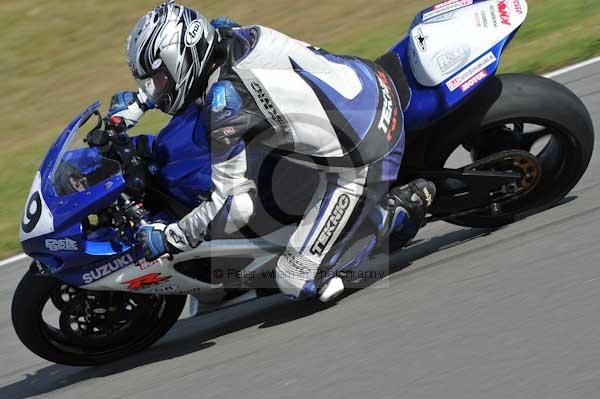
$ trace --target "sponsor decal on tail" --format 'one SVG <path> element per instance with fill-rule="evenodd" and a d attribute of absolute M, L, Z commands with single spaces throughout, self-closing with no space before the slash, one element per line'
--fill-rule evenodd
<path fill-rule="evenodd" d="M 511 26 L 511 21 L 510 11 L 509 7 L 506 2 L 508 0 L 498 0 L 497 5 L 498 13 L 501 23 L 508 26 Z"/>
<path fill-rule="evenodd" d="M 424 22 L 425 21 L 448 12 L 456 10 L 473 4 L 473 0 L 450 0 L 445 2 L 444 2 L 432 7 L 431 11 L 424 13 L 422 18 Z"/>
<path fill-rule="evenodd" d="M 463 84 L 464 84 L 472 80 L 476 75 L 480 78 L 466 89 L 473 87 L 475 84 L 484 79 L 487 75 L 487 70 L 485 77 L 480 74 L 489 66 L 493 64 L 497 59 L 492 52 L 489 52 L 476 61 L 463 71 L 449 80 L 446 84 L 447 88 L 452 92 L 459 88 L 462 88 Z"/>
<path fill-rule="evenodd" d="M 484 69 L 468 80 L 468 81 L 461 85 L 461 91 L 464 93 L 489 76 L 486 70 Z"/>

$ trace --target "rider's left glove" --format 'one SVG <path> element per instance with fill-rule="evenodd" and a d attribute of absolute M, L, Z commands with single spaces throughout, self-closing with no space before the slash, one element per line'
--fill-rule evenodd
<path fill-rule="evenodd" d="M 185 235 L 177 223 L 167 225 L 160 223 L 156 223 L 143 226 L 139 228 L 136 234 L 136 239 L 143 245 L 145 258 L 150 262 L 157 259 L 164 255 L 168 254 L 173 255 L 190 250 L 191 247 Z"/>
<path fill-rule="evenodd" d="M 145 112 L 155 107 L 144 93 L 140 90 L 138 93 L 126 91 L 113 95 L 107 116 L 108 124 L 119 130 L 131 129 L 138 123 L 143 116 Z"/>
<path fill-rule="evenodd" d="M 234 21 L 229 18 L 221 17 L 213 19 L 210 23 L 215 28 L 240 28 L 241 26 L 240 24 Z"/>

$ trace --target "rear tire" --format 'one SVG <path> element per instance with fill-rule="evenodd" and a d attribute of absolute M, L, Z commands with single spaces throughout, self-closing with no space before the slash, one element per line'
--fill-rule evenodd
<path fill-rule="evenodd" d="M 72 343 L 64 336 L 64 332 L 48 325 L 44 320 L 42 314 L 47 301 L 56 302 L 50 297 L 65 284 L 55 278 L 38 276 L 30 270 L 23 277 L 14 294 L 11 308 L 13 325 L 17 335 L 24 345 L 37 355 L 51 362 L 74 366 L 94 366 L 114 361 L 123 358 L 147 348 L 158 340 L 175 324 L 185 304 L 186 296 L 170 296 L 160 297 L 162 302 L 159 313 L 154 316 L 152 322 L 145 321 L 144 325 L 135 325 L 134 331 L 138 335 L 129 335 L 126 343 L 121 342 L 114 347 L 102 347 L 90 345 L 86 347 L 80 343 Z"/>
<path fill-rule="evenodd" d="M 552 207 L 562 200 L 581 179 L 590 162 L 594 145 L 593 125 L 589 113 L 579 98 L 563 85 L 549 79 L 533 75 L 507 74 L 491 78 L 460 110 L 439 124 L 443 127 L 456 126 L 450 131 L 439 132 L 431 139 L 432 145 L 426 157 L 426 168 L 434 169 L 443 167 L 452 153 L 461 145 L 471 149 L 472 156 L 477 159 L 509 149 L 531 150 L 522 147 L 527 140 L 524 131 L 518 132 L 517 126 L 532 124 L 545 127 L 551 138 L 546 147 L 536 156 L 542 167 L 541 181 L 531 192 L 505 209 L 500 214 L 478 213 L 449 220 L 453 224 L 472 227 L 499 227 Z M 512 132 L 506 127 L 512 125 L 516 128 Z"/>

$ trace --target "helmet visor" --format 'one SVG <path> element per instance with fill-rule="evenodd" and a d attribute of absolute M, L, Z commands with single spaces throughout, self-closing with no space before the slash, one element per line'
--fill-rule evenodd
<path fill-rule="evenodd" d="M 172 102 L 172 95 L 175 85 L 175 84 L 168 71 L 165 67 L 162 67 L 150 76 L 143 78 L 136 78 L 136 81 L 141 90 L 147 95 L 151 102 L 161 109 L 169 109 Z"/>

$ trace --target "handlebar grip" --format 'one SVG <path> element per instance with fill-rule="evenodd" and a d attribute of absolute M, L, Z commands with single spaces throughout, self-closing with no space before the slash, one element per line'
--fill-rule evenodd
<path fill-rule="evenodd" d="M 109 118 L 106 118 L 105 125 L 107 130 L 112 130 L 117 133 L 121 133 L 126 131 L 127 129 L 127 125 L 124 119 L 118 116 L 113 115 Z"/>

